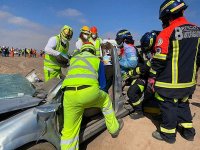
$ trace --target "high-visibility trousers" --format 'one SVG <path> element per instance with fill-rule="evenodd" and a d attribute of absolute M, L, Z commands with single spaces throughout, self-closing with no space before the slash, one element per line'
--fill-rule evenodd
<path fill-rule="evenodd" d="M 63 109 L 64 107 L 64 124 L 62 132 L 61 141 L 61 150 L 78 150 L 79 148 L 79 134 L 82 118 L 84 111 L 85 108 L 97 107 L 101 108 L 101 110 L 105 118 L 106 125 L 108 130 L 111 134 L 117 132 L 119 128 L 119 124 L 116 118 L 115 113 L 113 109 L 111 100 L 110 99 L 108 94 L 103 91 L 99 89 L 99 87 L 95 85 L 96 86 L 91 86 L 84 89 L 78 90 L 66 90 L 64 94 Z"/>
<path fill-rule="evenodd" d="M 59 69 L 60 70 L 55 70 L 50 68 L 46 68 L 44 65 L 44 76 L 45 82 L 46 82 L 51 79 L 54 78 L 59 78 L 61 74 L 61 70 Z"/>
<path fill-rule="evenodd" d="M 162 122 L 160 126 L 160 132 L 162 137 L 165 141 L 174 142 L 176 137 L 176 129 L 177 127 L 181 127 L 182 128 L 181 133 L 184 137 L 188 138 L 196 136 L 195 135 L 195 129 L 193 128 L 192 121 L 192 117 L 189 105 L 189 101 L 188 100 L 189 96 L 184 98 L 180 99 L 167 98 L 162 96 L 157 93 L 155 93 L 155 97 L 159 102 L 160 111 L 161 109 Z"/>

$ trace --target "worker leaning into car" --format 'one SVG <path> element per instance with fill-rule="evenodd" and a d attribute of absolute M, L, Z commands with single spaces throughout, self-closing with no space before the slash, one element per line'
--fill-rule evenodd
<path fill-rule="evenodd" d="M 61 88 L 65 91 L 64 94 L 63 106 L 64 110 L 64 126 L 62 131 L 61 144 L 61 149 L 64 150 L 79 149 L 79 134 L 83 113 L 85 108 L 97 107 L 101 108 L 101 110 L 105 118 L 106 125 L 109 132 L 112 136 L 114 138 L 118 136 L 119 132 L 123 126 L 123 120 L 121 119 L 117 120 L 112 105 L 111 101 L 108 94 L 101 90 L 106 86 L 105 80 L 104 65 L 100 60 L 95 54 L 96 48 L 89 42 L 84 44 L 81 48 L 80 53 L 70 59 L 70 67 L 68 68 L 68 72 L 64 81 Z"/>
<path fill-rule="evenodd" d="M 59 34 L 50 38 L 44 50 L 45 51 L 44 68 L 44 76 L 45 82 L 53 78 L 59 78 L 61 75 L 61 67 L 67 67 L 68 57 L 69 42 L 71 39 L 73 35 L 73 31 L 71 27 L 66 25 L 64 25 L 61 30 Z"/>
<path fill-rule="evenodd" d="M 193 128 L 191 111 L 190 110 L 188 98 L 194 93 L 196 85 L 196 73 L 200 63 L 200 28 L 197 26 L 187 21 L 183 15 L 184 11 L 187 7 L 186 3 L 182 0 L 165 0 L 160 7 L 160 11 L 159 18 L 163 24 L 163 29 L 158 36 L 156 41 L 155 50 L 156 52 L 152 60 L 152 64 L 150 72 L 150 77 L 148 80 L 148 84 L 152 91 L 156 90 L 155 91 L 155 96 L 159 103 L 159 106 L 161 110 L 162 120 L 159 130 L 152 133 L 153 137 L 159 140 L 163 140 L 169 143 L 174 143 L 176 140 L 176 128 L 184 138 L 189 141 L 193 141 L 195 134 L 195 129 Z"/>
<path fill-rule="evenodd" d="M 129 103 L 130 103 L 134 110 L 130 115 L 131 118 L 134 119 L 138 119 L 143 117 L 143 103 L 144 97 L 147 97 L 146 94 L 151 94 L 145 91 L 147 83 L 151 63 L 150 61 L 154 52 L 154 50 L 153 49 L 155 44 L 156 38 L 159 33 L 159 31 L 157 31 L 153 30 L 153 31 L 145 33 L 142 37 L 140 41 L 141 45 L 141 51 L 138 51 L 138 64 L 136 68 L 129 71 L 128 74 L 131 77 L 135 77 L 137 78 L 133 80 L 127 92 L 127 95 L 129 99 Z M 146 61 L 144 58 L 145 55 Z"/>

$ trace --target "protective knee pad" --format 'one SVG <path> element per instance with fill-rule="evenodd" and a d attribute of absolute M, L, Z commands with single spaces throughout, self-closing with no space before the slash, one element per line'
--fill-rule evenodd
<path fill-rule="evenodd" d="M 127 95 L 129 99 L 131 102 L 135 102 L 135 101 L 139 100 L 142 95 L 142 93 L 138 85 L 136 84 L 134 84 L 130 86 L 127 92 Z"/>

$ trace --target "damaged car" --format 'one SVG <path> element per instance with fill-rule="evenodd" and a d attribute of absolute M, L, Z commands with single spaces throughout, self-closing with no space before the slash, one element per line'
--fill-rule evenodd
<path fill-rule="evenodd" d="M 64 80 L 58 79 L 54 79 L 50 80 L 43 85 L 39 87 L 35 84 L 33 84 L 26 78 L 18 74 L 0 74 L 0 91 L 1 89 L 0 98 L 0 150 L 25 149 L 32 149 L 36 147 L 44 147 L 41 149 L 60 149 L 60 142 L 61 132 L 63 124 L 63 113 L 62 104 L 63 92 L 61 89 L 62 81 Z M 110 45 L 110 49 L 112 58 L 112 68 L 113 76 L 112 86 L 109 91 L 110 96 L 112 100 L 113 106 L 117 117 L 121 118 L 129 114 L 133 109 L 125 107 L 125 97 L 122 91 L 122 81 L 118 59 L 115 47 L 111 46 Z M 80 138 L 80 143 L 83 142 L 92 137 L 106 128 L 104 118 L 101 112 L 98 108 L 91 108 L 85 110 L 83 120 L 81 125 Z"/>

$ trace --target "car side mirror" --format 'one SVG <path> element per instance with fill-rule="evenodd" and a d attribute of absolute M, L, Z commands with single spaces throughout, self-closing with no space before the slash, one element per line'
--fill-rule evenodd
<path fill-rule="evenodd" d="M 37 115 L 39 120 L 47 122 L 46 121 L 53 118 L 55 114 L 55 113 L 58 109 L 61 104 L 62 103 L 58 103 L 54 104 L 47 104 L 36 107 Z"/>

